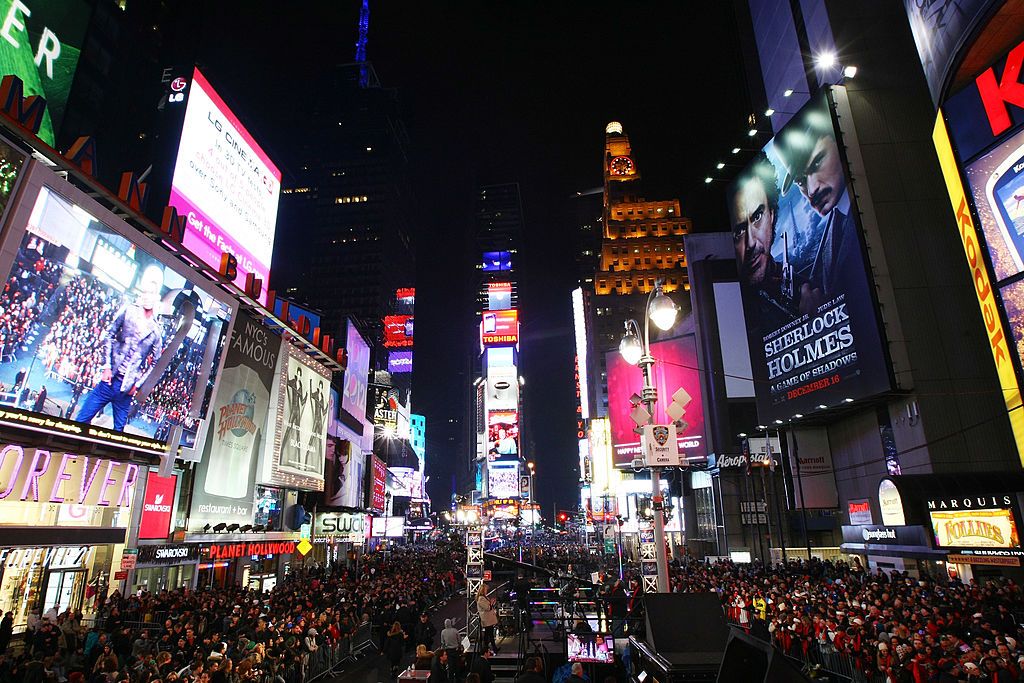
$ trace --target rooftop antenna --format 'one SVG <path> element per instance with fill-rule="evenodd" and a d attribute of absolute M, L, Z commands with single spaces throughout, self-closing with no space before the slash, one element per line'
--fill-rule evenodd
<path fill-rule="evenodd" d="M 364 88 L 368 87 L 368 75 L 366 49 L 368 38 L 369 16 L 369 0 L 362 0 L 362 4 L 359 19 L 359 36 L 356 45 L 355 61 L 360 64 L 359 87 Z"/>

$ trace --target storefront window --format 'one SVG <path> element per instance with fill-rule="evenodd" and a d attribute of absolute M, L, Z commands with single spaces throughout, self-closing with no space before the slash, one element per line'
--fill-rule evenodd
<path fill-rule="evenodd" d="M 2 575 L 0 579 L 0 612 L 13 611 L 16 631 L 23 631 L 30 614 L 36 613 L 41 615 L 53 607 L 62 612 L 68 609 L 81 611 L 84 617 L 89 618 L 95 614 L 98 598 L 106 592 L 110 576 L 110 563 L 114 548 L 109 545 L 98 546 L 79 546 L 27 548 L 10 548 L 0 551 L 2 562 Z"/>
<path fill-rule="evenodd" d="M 169 591 L 184 587 L 191 587 L 196 568 L 195 564 L 175 565 L 164 567 L 148 567 L 136 569 L 134 578 L 133 591 L 143 590 L 151 592 L 157 592 L 163 590 Z"/>

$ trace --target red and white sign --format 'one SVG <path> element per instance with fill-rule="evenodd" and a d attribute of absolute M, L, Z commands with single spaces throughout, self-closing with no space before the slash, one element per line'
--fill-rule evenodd
<path fill-rule="evenodd" d="M 384 317 L 384 346 L 388 348 L 400 348 L 413 346 L 414 332 L 414 317 L 410 315 L 392 315 Z"/>
<path fill-rule="evenodd" d="M 139 530 L 139 539 L 165 539 L 169 535 L 173 514 L 177 476 L 161 477 L 155 472 L 151 471 L 147 474 L 145 496 Z"/>
<path fill-rule="evenodd" d="M 487 311 L 482 314 L 480 333 L 481 347 L 496 346 L 506 346 L 517 345 L 519 341 L 519 326 L 517 309 L 506 309 L 508 310 Z"/>
<path fill-rule="evenodd" d="M 851 525 L 873 525 L 873 520 L 869 499 L 857 499 L 848 501 L 848 511 Z"/>
<path fill-rule="evenodd" d="M 379 512 L 383 512 L 385 508 L 386 481 L 387 467 L 383 461 L 375 456 L 371 456 L 372 480 L 370 508 Z"/>

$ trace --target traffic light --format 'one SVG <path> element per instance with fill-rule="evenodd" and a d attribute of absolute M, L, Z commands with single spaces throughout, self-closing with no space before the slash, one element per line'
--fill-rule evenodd
<path fill-rule="evenodd" d="M 566 528 L 570 515 L 564 511 L 560 511 L 557 516 L 558 523 L 563 529 Z"/>

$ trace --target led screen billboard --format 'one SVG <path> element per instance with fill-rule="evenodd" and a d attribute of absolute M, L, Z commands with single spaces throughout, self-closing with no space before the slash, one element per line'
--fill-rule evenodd
<path fill-rule="evenodd" d="M 517 368 L 513 367 L 506 367 L 502 368 L 493 368 L 488 370 L 486 381 L 486 392 L 485 399 L 487 411 L 517 411 L 519 406 L 519 389 Z"/>
<path fill-rule="evenodd" d="M 269 476 L 264 472 L 264 483 L 318 491 L 324 488 L 323 478 L 329 408 L 330 372 L 290 344 L 285 342 L 281 351 L 277 414 L 279 421 L 276 432 Z"/>
<path fill-rule="evenodd" d="M 994 548 L 1015 549 L 1021 546 L 1013 511 L 1006 508 L 994 508 L 992 509 L 930 510 L 930 516 L 936 548 Z"/>
<path fill-rule="evenodd" d="M 418 473 L 416 469 L 405 467 L 391 467 L 387 470 L 389 474 L 387 482 L 389 491 L 393 497 L 409 497 L 418 496 L 416 489 L 416 476 Z"/>
<path fill-rule="evenodd" d="M 503 368 L 514 367 L 516 364 L 514 347 L 491 347 L 485 350 L 486 364 L 489 372 L 492 368 Z"/>
<path fill-rule="evenodd" d="M 341 408 L 360 423 L 364 420 L 366 413 L 369 375 L 370 355 L 370 347 L 359 333 L 352 321 L 347 319 L 346 343 L 345 348 L 347 360 L 347 365 L 344 375 L 344 386 L 341 403 Z"/>
<path fill-rule="evenodd" d="M 0 36 L 0 75 L 16 75 L 23 82 L 24 96 L 42 96 L 46 101 L 46 109 L 38 136 L 45 143 L 54 146 L 74 78 L 91 12 L 90 3 L 77 0 L 0 0 L 0 16 L 3 20 Z"/>
<path fill-rule="evenodd" d="M 368 474 L 369 478 L 369 497 L 368 506 L 370 510 L 378 512 L 384 512 L 386 487 L 387 467 L 383 460 L 371 454 L 370 459 L 370 465 Z"/>
<path fill-rule="evenodd" d="M 392 315 L 384 317 L 384 346 L 389 348 L 404 347 L 409 347 L 413 346 L 414 331 L 414 316 L 410 315 Z"/>
<path fill-rule="evenodd" d="M 485 272 L 491 272 L 508 271 L 512 269 L 512 259 L 511 252 L 507 251 L 490 251 L 482 253 L 482 270 Z"/>
<path fill-rule="evenodd" d="M 512 284 L 508 282 L 493 282 L 487 284 L 487 295 L 488 309 L 493 311 L 510 309 L 512 306 Z"/>
<path fill-rule="evenodd" d="M 356 445 L 339 438 L 328 436 L 326 446 L 324 500 L 326 505 L 355 508 L 362 507 L 363 480 L 365 464 L 365 459 Z"/>
<path fill-rule="evenodd" d="M 174 426 L 193 432 L 197 419 L 206 413 L 233 304 L 185 269 L 174 265 L 175 259 L 43 166 L 34 164 L 7 232 L 0 268 L 8 285 L 0 295 L 0 308 L 4 313 L 0 339 L 0 421 L 48 431 L 159 452 Z"/>
<path fill-rule="evenodd" d="M 684 457 L 691 462 L 706 458 L 706 448 L 702 396 L 695 341 L 692 335 L 651 343 L 651 354 L 657 359 L 652 371 L 658 398 L 655 408 L 654 424 L 667 424 L 672 421 L 665 412 L 672 401 L 672 396 L 681 388 L 691 399 L 685 407 L 685 428 L 677 430 L 677 441 Z M 641 395 L 643 386 L 643 377 L 640 368 L 626 362 L 618 351 L 607 353 L 608 415 L 610 423 L 613 459 L 615 466 L 629 466 L 635 457 L 641 457 L 640 437 L 633 430 L 635 425 L 630 416 L 633 407 L 629 398 L 634 394 Z"/>
<path fill-rule="evenodd" d="M 314 330 L 321 327 L 321 315 L 289 301 L 279 298 L 274 299 L 274 314 L 284 322 L 288 323 L 304 337 L 310 341 L 314 340 Z M 285 307 L 287 307 L 287 316 L 283 317 Z"/>
<path fill-rule="evenodd" d="M 504 499 L 520 497 L 519 472 L 519 461 L 510 462 L 494 462 L 488 463 L 488 497 L 493 499 L 498 498 Z"/>
<path fill-rule="evenodd" d="M 265 304 L 271 264 L 282 174 L 211 86 L 199 70 L 195 69 L 191 81 L 172 180 L 169 204 L 188 220 L 183 245 L 206 264 L 217 269 L 225 252 L 234 255 L 238 262 L 236 285 L 243 289 L 247 273 L 252 273 L 263 281 L 259 300 Z"/>
<path fill-rule="evenodd" d="M 272 432 L 268 426 L 282 340 L 260 322 L 246 313 L 240 313 L 232 334 L 201 452 L 201 460 L 197 463 L 190 518 L 193 530 L 209 523 L 253 523 L 253 502 L 258 461 L 271 439 Z"/>
<path fill-rule="evenodd" d="M 519 344 L 519 331 L 518 312 L 515 308 L 497 311 L 487 311 L 483 313 L 480 328 L 481 347 L 498 346 L 507 346 Z"/>
<path fill-rule="evenodd" d="M 410 351 L 391 351 L 388 356 L 388 372 L 395 374 L 400 374 L 411 373 L 413 370 L 413 353 Z"/>
<path fill-rule="evenodd" d="M 518 412 L 514 410 L 488 411 L 488 424 L 487 443 L 489 460 L 513 458 L 518 456 L 519 425 Z"/>
<path fill-rule="evenodd" d="M 727 198 L 745 313 L 759 420 L 788 419 L 817 407 L 880 394 L 890 389 L 892 383 L 883 338 L 860 236 L 860 228 L 827 90 L 808 103 L 753 160 L 728 189 Z"/>

